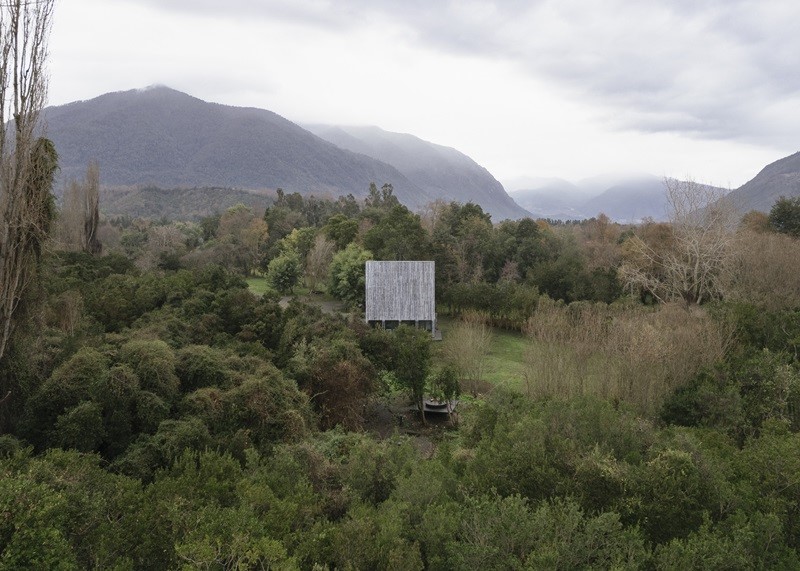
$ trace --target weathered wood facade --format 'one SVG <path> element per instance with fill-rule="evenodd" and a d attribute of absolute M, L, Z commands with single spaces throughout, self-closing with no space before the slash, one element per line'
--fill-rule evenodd
<path fill-rule="evenodd" d="M 435 261 L 367 261 L 366 266 L 366 322 L 391 329 L 403 323 L 423 328 L 435 335 L 436 327 L 435 290 Z"/>

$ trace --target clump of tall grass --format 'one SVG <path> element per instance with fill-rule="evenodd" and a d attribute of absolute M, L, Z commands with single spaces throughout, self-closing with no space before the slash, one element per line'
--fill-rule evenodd
<path fill-rule="evenodd" d="M 468 310 L 462 314 L 461 319 L 455 323 L 443 341 L 442 354 L 445 361 L 453 366 L 458 372 L 462 391 L 475 395 L 479 392 L 485 374 L 486 362 L 485 358 L 490 348 L 492 339 L 492 332 L 488 325 L 489 317 L 486 313 L 472 310 Z"/>
<path fill-rule="evenodd" d="M 678 387 L 687 382 L 703 368 L 711 365 L 723 357 L 731 337 L 731 331 L 722 324 L 712 319 L 703 309 L 679 304 L 666 304 L 653 309 L 637 306 L 611 306 L 581 302 L 567 305 L 542 298 L 536 311 L 528 320 L 525 330 L 531 341 L 525 353 L 525 389 L 533 398 L 568 398 L 588 394 L 628 403 L 642 414 L 651 415 L 655 413 L 665 397 Z"/>

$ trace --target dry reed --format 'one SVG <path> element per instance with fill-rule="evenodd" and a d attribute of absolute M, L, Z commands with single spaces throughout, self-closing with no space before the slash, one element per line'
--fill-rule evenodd
<path fill-rule="evenodd" d="M 542 299 L 537 310 L 527 323 L 526 332 L 531 340 L 525 355 L 525 384 L 528 394 L 535 398 L 568 398 L 587 394 L 628 403 L 644 415 L 654 415 L 665 397 L 679 386 L 687 382 L 702 368 L 709 366 L 723 357 L 732 333 L 710 317 L 700 308 L 677 304 L 663 305 L 656 309 L 626 306 L 618 307 L 576 302 L 568 306 Z"/>

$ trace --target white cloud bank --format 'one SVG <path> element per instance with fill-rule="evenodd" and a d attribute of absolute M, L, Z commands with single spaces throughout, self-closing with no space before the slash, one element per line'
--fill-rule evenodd
<path fill-rule="evenodd" d="M 51 44 L 51 102 L 57 104 L 160 82 L 209 101 L 266 108 L 298 122 L 368 124 L 411 134 L 464 151 L 502 180 L 525 175 L 576 179 L 607 171 L 647 171 L 657 175 L 685 176 L 720 185 L 738 187 L 769 162 L 797 151 L 800 128 L 800 75 L 795 71 L 800 38 L 793 26 L 800 20 L 800 3 L 792 1 L 661 1 L 609 0 L 505 1 L 247 0 L 67 0 L 58 6 Z"/>

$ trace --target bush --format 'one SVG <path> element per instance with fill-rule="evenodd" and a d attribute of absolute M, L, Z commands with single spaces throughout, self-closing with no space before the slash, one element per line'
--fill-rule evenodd
<path fill-rule="evenodd" d="M 712 372 L 702 372 L 686 385 L 677 389 L 665 402 L 660 415 L 664 421 L 685 426 L 707 426 L 723 430 L 742 443 L 748 438 L 758 434 L 764 422 L 771 420 L 783 421 L 794 430 L 800 429 L 800 374 L 791 363 L 791 357 L 784 354 L 775 354 L 765 350 L 739 356 L 719 366 Z"/>
<path fill-rule="evenodd" d="M 90 452 L 96 450 L 105 437 L 101 407 L 95 402 L 85 401 L 58 417 L 55 426 L 55 433 L 59 445 L 64 448 L 69 448 L 84 452 Z"/>
<path fill-rule="evenodd" d="M 180 381 L 175 373 L 176 358 L 174 352 L 163 340 L 134 340 L 125 344 L 120 348 L 119 357 L 121 361 L 131 367 L 139 379 L 142 389 L 154 393 L 168 403 L 174 401 L 178 394 L 180 386 Z"/>
<path fill-rule="evenodd" d="M 270 261 L 267 271 L 267 279 L 272 287 L 282 294 L 290 293 L 298 283 L 301 275 L 302 265 L 298 256 L 293 251 L 287 251 Z"/>
<path fill-rule="evenodd" d="M 93 391 L 107 382 L 109 371 L 109 359 L 95 349 L 84 346 L 68 360 L 56 369 L 31 397 L 27 402 L 21 432 L 37 447 L 44 447 L 54 444 L 59 435 L 52 433 L 58 417 L 82 402 L 89 400 Z"/>
<path fill-rule="evenodd" d="M 715 495 L 707 480 L 690 454 L 681 450 L 667 449 L 657 455 L 644 466 L 638 480 L 638 492 L 641 498 L 641 503 L 637 508 L 637 519 L 650 540 L 657 544 L 661 544 L 673 539 L 686 537 L 703 523 L 705 513 L 712 510 L 715 505 Z"/>
<path fill-rule="evenodd" d="M 180 380 L 181 388 L 185 393 L 202 387 L 221 386 L 225 383 L 227 375 L 224 365 L 225 356 L 223 352 L 204 345 L 191 345 L 178 350 L 176 357 L 176 374 Z"/>
<path fill-rule="evenodd" d="M 365 284 L 365 263 L 373 258 L 372 253 L 352 242 L 343 250 L 334 255 L 329 272 L 328 292 L 339 299 L 352 303 L 360 307 L 364 306 Z"/>
<path fill-rule="evenodd" d="M 523 498 L 516 496 L 502 498 L 490 496 L 467 500 L 460 528 L 455 538 L 447 546 L 452 562 L 456 568 L 473 569 L 521 569 L 640 568 L 649 560 L 642 536 L 636 528 L 624 528 L 616 513 L 602 513 L 593 517 L 585 515 L 573 501 L 559 500 L 543 503 L 533 510 Z"/>
<path fill-rule="evenodd" d="M 796 237 L 800 237 L 800 197 L 789 198 L 781 196 L 772 207 L 769 214 L 769 221 L 773 228 L 778 232 L 787 234 Z"/>
<path fill-rule="evenodd" d="M 749 516 L 740 512 L 725 522 L 715 525 L 706 520 L 702 527 L 683 540 L 677 539 L 658 547 L 655 559 L 657 568 L 664 569 L 700 570 L 711 569 L 792 569 L 800 567 L 800 560 L 796 552 L 788 548 L 783 541 L 775 541 L 783 535 L 778 518 L 773 514 L 764 514 L 757 512 Z"/>

